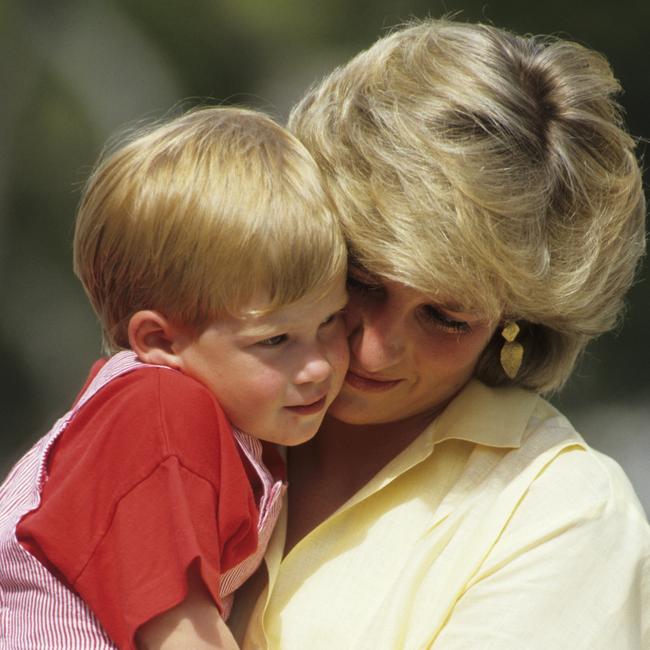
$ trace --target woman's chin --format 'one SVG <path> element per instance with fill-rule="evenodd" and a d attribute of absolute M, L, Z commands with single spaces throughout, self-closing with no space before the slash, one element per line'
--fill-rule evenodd
<path fill-rule="evenodd" d="M 365 425 L 380 424 L 400 419 L 399 414 L 394 414 L 390 413 L 376 396 L 363 396 L 347 390 L 344 388 L 332 403 L 327 412 L 327 416 L 350 425 Z"/>
<path fill-rule="evenodd" d="M 366 409 L 355 400 L 351 400 L 344 395 L 339 394 L 329 407 L 326 416 L 348 424 L 364 424 L 368 423 L 368 418 L 366 413 Z"/>

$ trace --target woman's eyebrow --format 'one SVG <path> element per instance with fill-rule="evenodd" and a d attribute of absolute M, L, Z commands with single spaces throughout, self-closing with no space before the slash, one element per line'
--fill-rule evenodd
<path fill-rule="evenodd" d="M 370 271 L 361 264 L 351 260 L 348 263 L 348 271 L 353 271 L 359 273 L 365 277 L 374 279 L 378 282 L 380 281 L 380 277 Z"/>
<path fill-rule="evenodd" d="M 443 295 L 424 294 L 428 296 L 424 299 L 433 306 L 451 312 L 464 315 L 469 315 L 478 316 L 480 312 L 476 309 L 466 304 L 462 304 L 453 298 Z"/>
<path fill-rule="evenodd" d="M 465 305 L 454 300 L 443 296 L 431 296 L 430 301 L 432 304 L 447 311 L 463 315 L 480 316 L 480 311 L 465 304 Z"/>
<path fill-rule="evenodd" d="M 466 314 L 472 312 L 468 310 L 461 304 L 452 300 L 440 299 L 435 299 L 435 298 L 431 300 L 434 304 L 442 308 L 451 312 Z"/>

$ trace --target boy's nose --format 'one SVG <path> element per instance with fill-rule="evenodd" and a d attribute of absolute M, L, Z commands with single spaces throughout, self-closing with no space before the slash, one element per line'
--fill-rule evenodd
<path fill-rule="evenodd" d="M 310 383 L 321 383 L 328 379 L 331 374 L 332 369 L 330 364 L 325 357 L 320 355 L 313 355 L 307 358 L 298 372 L 296 378 L 295 383 L 299 384 Z"/>

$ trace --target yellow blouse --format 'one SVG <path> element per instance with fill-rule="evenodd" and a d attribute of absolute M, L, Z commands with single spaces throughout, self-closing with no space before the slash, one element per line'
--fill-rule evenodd
<path fill-rule="evenodd" d="M 517 389 L 491 389 L 474 380 L 407 449 L 392 461 L 340 509 L 310 533 L 282 560 L 286 522 L 285 510 L 266 555 L 271 584 L 258 601 L 242 645 L 245 650 L 264 648 L 287 650 L 482 649 L 601 650 L 650 649 L 650 526 L 625 474 L 613 460 L 589 448 L 564 417 L 540 397 Z"/>

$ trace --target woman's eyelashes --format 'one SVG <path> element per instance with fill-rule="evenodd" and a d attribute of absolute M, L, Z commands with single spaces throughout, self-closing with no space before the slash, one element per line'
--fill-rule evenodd
<path fill-rule="evenodd" d="M 439 309 L 432 305 L 422 305 L 420 308 L 421 319 L 426 323 L 448 332 L 459 334 L 467 333 L 471 331 L 471 327 L 467 321 L 457 320 L 448 317 Z"/>
<path fill-rule="evenodd" d="M 444 313 L 444 311 L 431 304 L 423 304 L 418 309 L 418 314 L 422 321 L 428 326 L 433 326 L 444 331 L 457 334 L 461 334 L 470 332 L 472 328 L 468 322 L 451 318 Z M 374 281 L 373 279 L 350 274 L 347 279 L 348 290 L 369 298 L 381 298 L 386 292 L 385 287 L 379 282 Z"/>

